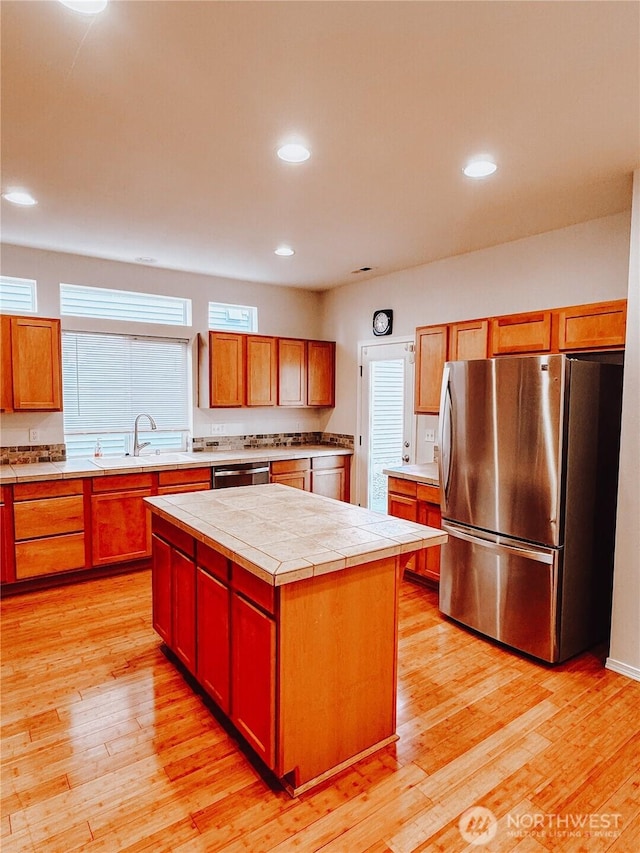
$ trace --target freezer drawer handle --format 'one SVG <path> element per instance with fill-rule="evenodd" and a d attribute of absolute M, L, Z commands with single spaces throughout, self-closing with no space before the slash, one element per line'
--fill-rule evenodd
<path fill-rule="evenodd" d="M 553 555 L 545 552 L 516 546 L 498 543 L 485 539 L 479 535 L 470 535 L 454 525 L 448 523 L 443 525 L 443 529 L 456 537 L 472 543 L 481 545 L 489 549 L 497 552 L 510 554 L 531 559 L 541 563 L 550 565 L 553 564 L 554 559 Z"/>

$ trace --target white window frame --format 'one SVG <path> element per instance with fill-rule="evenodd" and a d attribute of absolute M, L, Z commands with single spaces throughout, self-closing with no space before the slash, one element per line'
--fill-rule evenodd
<path fill-rule="evenodd" d="M 0 313 L 13 314 L 37 314 L 37 281 L 35 280 L 1 275 L 0 280 Z"/>
<path fill-rule="evenodd" d="M 256 306 L 251 306 L 210 301 L 208 305 L 208 329 L 218 331 L 245 332 L 254 333 L 258 331 L 258 310 Z M 225 313 L 227 318 L 223 319 L 215 316 L 216 308 L 219 313 Z"/>
<path fill-rule="evenodd" d="M 150 413 L 158 426 L 152 431 L 146 418 L 140 421 L 139 440 L 151 442 L 142 452 L 146 454 L 189 450 L 192 414 L 191 373 L 191 347 L 188 339 L 105 332 L 63 330 L 63 412 L 65 440 L 68 458 L 92 456 L 99 438 L 103 455 L 133 453 L 133 434 L 135 418 L 140 413 Z"/>
<path fill-rule="evenodd" d="M 81 317 L 94 319 L 190 327 L 192 323 L 192 299 L 128 290 L 120 290 L 108 288 L 60 283 L 60 316 L 71 317 Z"/>

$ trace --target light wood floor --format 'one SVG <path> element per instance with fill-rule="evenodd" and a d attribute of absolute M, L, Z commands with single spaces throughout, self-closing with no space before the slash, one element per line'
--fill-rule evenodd
<path fill-rule="evenodd" d="M 555 669 L 523 659 L 441 619 L 433 592 L 405 582 L 402 595 L 399 664 L 398 742 L 296 800 L 268 784 L 164 655 L 151 626 L 149 573 L 139 573 L 11 598 L 2 602 L 2 847 L 3 853 L 57 851 L 184 853 L 188 851 L 365 853 L 480 850 L 542 853 L 546 850 L 638 852 L 640 848 L 640 684 L 604 669 L 600 657 L 589 652 Z M 473 805 L 489 808 L 498 821 L 496 835 L 487 845 L 475 846 L 465 841 L 459 830 L 460 815 Z"/>

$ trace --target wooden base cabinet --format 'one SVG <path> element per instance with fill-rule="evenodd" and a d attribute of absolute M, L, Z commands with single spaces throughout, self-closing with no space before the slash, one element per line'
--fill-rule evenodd
<path fill-rule="evenodd" d="M 274 587 L 200 541 L 188 543 L 189 536 L 153 514 L 154 547 L 153 580 L 154 627 L 180 660 L 181 629 L 188 633 L 190 613 L 195 613 L 195 675 L 201 687 L 220 707 L 254 751 L 294 795 L 302 792 L 366 755 L 396 740 L 397 584 L 401 569 L 400 558 L 387 558 L 349 569 Z M 192 582 L 190 553 L 195 549 L 195 587 Z M 171 628 L 165 624 L 171 612 Z"/>
<path fill-rule="evenodd" d="M 306 491 L 311 491 L 311 461 L 308 457 L 303 459 L 281 460 L 272 462 L 270 466 L 270 482 L 286 485 Z"/>
<path fill-rule="evenodd" d="M 94 566 L 106 565 L 149 557 L 151 553 L 151 530 L 147 511 L 142 498 L 151 496 L 153 480 L 151 472 L 145 474 L 115 475 L 94 478 L 92 485 L 91 509 L 92 525 L 92 562 Z"/>
<path fill-rule="evenodd" d="M 231 710 L 230 659 L 231 640 L 230 635 L 230 590 L 228 584 L 216 577 L 203 567 L 198 566 L 196 576 L 196 608 L 197 678 L 205 690 L 217 704 L 225 714 L 229 715 Z"/>
<path fill-rule="evenodd" d="M 350 498 L 350 473 L 351 457 L 347 455 L 332 455 L 292 460 L 273 461 L 270 465 L 270 481 L 287 485 L 327 497 L 348 502 Z"/>
<path fill-rule="evenodd" d="M 439 489 L 435 486 L 390 476 L 388 480 L 388 514 L 396 517 L 426 525 L 437 529 L 441 529 L 441 514 L 439 502 Z M 419 552 L 411 558 L 406 567 L 406 571 L 415 578 L 438 583 L 440 576 L 440 545 Z"/>
<path fill-rule="evenodd" d="M 21 580 L 83 568 L 86 564 L 83 480 L 67 480 L 62 481 L 26 483 L 14 485 L 13 504 L 15 555 L 15 580 Z"/>
<path fill-rule="evenodd" d="M 275 754 L 276 696 L 276 624 L 274 618 L 243 596 L 233 592 L 231 600 L 231 720 L 267 766 L 273 768 Z"/>

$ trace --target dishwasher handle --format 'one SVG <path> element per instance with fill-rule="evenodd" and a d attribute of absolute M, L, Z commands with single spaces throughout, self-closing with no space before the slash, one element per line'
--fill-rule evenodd
<path fill-rule="evenodd" d="M 265 466 L 264 467 L 260 467 L 245 469 L 214 469 L 214 475 L 216 478 L 220 477 L 224 477 L 244 475 L 252 475 L 252 474 L 268 472 L 270 467 Z"/>

